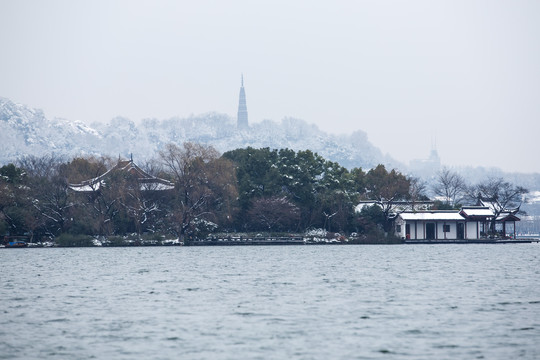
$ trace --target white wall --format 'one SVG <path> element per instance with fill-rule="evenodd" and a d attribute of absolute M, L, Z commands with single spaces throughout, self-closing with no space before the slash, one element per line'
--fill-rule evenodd
<path fill-rule="evenodd" d="M 455 222 L 437 222 L 437 238 L 438 240 L 451 239 L 457 239 L 457 223 Z M 446 233 L 446 237 L 444 231 L 444 225 L 449 225 L 450 227 L 450 231 Z"/>
<path fill-rule="evenodd" d="M 476 239 L 478 238 L 477 227 L 477 222 L 467 222 L 466 225 L 466 238 L 469 239 Z"/>
<path fill-rule="evenodd" d="M 436 240 L 445 240 L 443 239 L 453 240 L 457 239 L 457 227 L 458 221 L 417 221 L 415 226 L 415 221 L 409 221 L 410 227 L 410 239 L 412 240 L 416 239 L 421 240 L 425 239 L 425 223 L 436 223 Z M 477 222 L 465 222 L 465 233 L 464 235 L 465 239 L 477 239 L 478 237 Z M 407 222 L 401 219 L 397 219 L 396 225 L 401 225 L 401 230 L 398 234 L 397 230 L 395 234 L 401 238 L 406 238 L 406 226 Z M 450 231 L 446 233 L 446 238 L 443 229 L 444 225 L 450 225 Z"/>

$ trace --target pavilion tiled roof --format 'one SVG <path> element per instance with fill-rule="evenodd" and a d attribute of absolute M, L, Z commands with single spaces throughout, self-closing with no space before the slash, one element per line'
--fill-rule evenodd
<path fill-rule="evenodd" d="M 70 189 L 77 192 L 93 192 L 98 191 L 104 185 L 114 172 L 124 172 L 136 177 L 140 191 L 157 191 L 170 190 L 174 189 L 174 184 L 170 181 L 153 176 L 147 173 L 132 161 L 132 160 L 120 161 L 112 168 L 103 174 L 92 179 L 84 181 L 79 184 L 69 184 Z"/>

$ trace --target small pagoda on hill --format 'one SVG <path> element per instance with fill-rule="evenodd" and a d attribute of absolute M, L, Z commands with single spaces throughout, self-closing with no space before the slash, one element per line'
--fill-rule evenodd
<path fill-rule="evenodd" d="M 138 190 L 145 192 L 167 191 L 174 189 L 174 183 L 167 180 L 156 177 L 149 174 L 136 165 L 131 156 L 130 160 L 119 160 L 115 166 L 101 175 L 90 180 L 86 180 L 79 184 L 69 184 L 69 188 L 75 192 L 88 194 L 98 192 L 109 184 L 120 178 L 133 180 L 138 186 Z M 128 183 L 133 184 L 133 182 Z"/>

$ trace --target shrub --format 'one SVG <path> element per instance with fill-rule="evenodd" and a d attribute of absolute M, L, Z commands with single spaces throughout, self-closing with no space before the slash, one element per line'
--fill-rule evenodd
<path fill-rule="evenodd" d="M 92 237 L 87 235 L 77 235 L 66 233 L 62 233 L 64 234 L 59 235 L 55 240 L 58 246 L 63 247 L 89 247 L 94 246 Z"/>

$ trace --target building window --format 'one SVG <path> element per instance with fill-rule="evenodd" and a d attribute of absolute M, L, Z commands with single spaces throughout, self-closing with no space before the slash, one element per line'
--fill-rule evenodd
<path fill-rule="evenodd" d="M 450 232 L 450 225 L 443 225 L 443 232 Z"/>
<path fill-rule="evenodd" d="M 396 232 L 400 233 L 401 231 L 401 225 L 396 225 Z"/>

